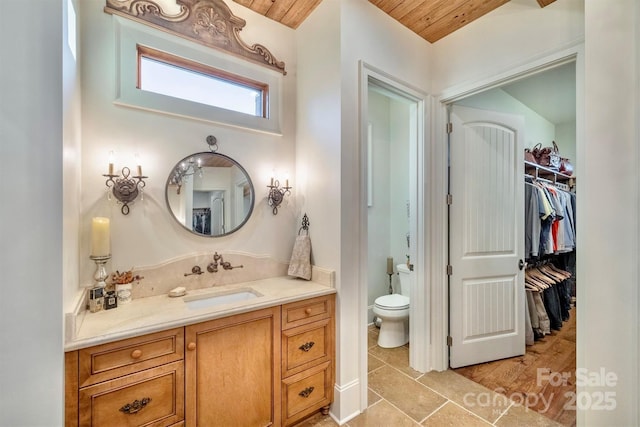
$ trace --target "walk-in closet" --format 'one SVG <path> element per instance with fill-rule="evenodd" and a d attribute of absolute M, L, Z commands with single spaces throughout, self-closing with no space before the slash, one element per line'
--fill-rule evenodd
<path fill-rule="evenodd" d="M 456 368 L 456 372 L 537 412 L 562 425 L 572 426 L 576 424 L 576 305 L 580 303 L 580 287 L 576 280 L 576 216 L 576 201 L 579 196 L 579 176 L 571 164 L 575 164 L 576 144 L 575 63 L 568 63 L 522 80 L 457 101 L 456 105 L 517 115 L 524 118 L 525 147 L 524 176 L 515 177 L 524 188 L 522 200 L 524 216 L 524 254 L 522 266 L 524 273 L 524 312 L 525 354 Z M 530 155 L 534 151 L 550 147 L 552 155 L 568 162 L 564 168 L 547 160 L 540 162 Z"/>

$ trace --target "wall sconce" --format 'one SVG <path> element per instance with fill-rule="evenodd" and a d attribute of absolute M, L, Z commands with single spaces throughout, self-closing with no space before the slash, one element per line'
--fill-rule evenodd
<path fill-rule="evenodd" d="M 285 187 L 280 187 L 279 180 L 275 179 L 272 176 L 271 180 L 270 185 L 266 186 L 270 189 L 268 195 L 268 203 L 272 208 L 273 215 L 277 215 L 278 207 L 283 200 L 285 195 L 290 194 L 290 189 L 292 188 L 289 184 L 288 177 L 285 181 Z"/>
<path fill-rule="evenodd" d="M 141 165 L 136 154 L 137 164 L 137 175 L 131 176 L 131 170 L 127 167 L 123 167 L 120 174 L 114 174 L 113 152 L 110 152 L 108 174 L 103 174 L 103 176 L 108 178 L 105 182 L 107 189 L 111 188 L 111 192 L 117 200 L 123 204 L 121 211 L 122 215 L 127 215 L 130 211 L 128 204 L 133 202 L 142 192 L 145 185 L 144 179 L 149 176 L 142 176 Z"/>

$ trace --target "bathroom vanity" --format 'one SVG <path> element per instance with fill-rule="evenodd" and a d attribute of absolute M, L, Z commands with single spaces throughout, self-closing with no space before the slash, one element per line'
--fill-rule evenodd
<path fill-rule="evenodd" d="M 161 295 L 139 299 L 110 311 L 84 314 L 74 335 L 65 345 L 66 381 L 66 426 L 127 426 L 142 425 L 165 426 L 209 426 L 213 425 L 264 426 L 288 426 L 320 410 L 327 412 L 332 401 L 335 370 L 335 288 L 283 276 L 256 281 L 196 290 L 181 299 Z M 238 300 L 227 297 L 250 292 L 254 297 Z"/>
<path fill-rule="evenodd" d="M 332 402 L 335 370 L 335 292 L 333 272 L 311 265 L 312 281 L 296 279 L 288 275 L 287 263 L 275 261 L 271 257 L 236 252 L 187 254 L 153 266 L 137 268 L 129 302 L 110 310 L 88 312 L 82 295 L 78 298 L 75 310 L 65 317 L 65 426 L 289 426 L 320 410 L 327 413 Z M 210 135 L 206 140 L 210 151 L 190 155 L 179 161 L 169 174 L 165 189 L 168 210 L 181 227 L 196 236 L 214 238 L 235 232 L 247 222 L 253 209 L 255 197 L 252 181 L 244 168 L 234 160 L 217 152 L 217 139 Z M 107 247 L 104 257 L 96 258 L 102 268 L 111 255 Z M 93 276 L 104 285 L 103 273 Z"/>

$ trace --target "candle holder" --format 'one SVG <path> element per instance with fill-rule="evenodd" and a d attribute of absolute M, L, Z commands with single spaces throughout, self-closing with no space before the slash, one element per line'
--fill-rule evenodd
<path fill-rule="evenodd" d="M 106 281 L 108 274 L 105 266 L 107 262 L 111 257 L 111 255 L 99 256 L 95 256 L 91 255 L 90 257 L 96 264 L 96 270 L 93 276 L 96 282 L 96 287 L 105 288 L 106 286 Z"/>

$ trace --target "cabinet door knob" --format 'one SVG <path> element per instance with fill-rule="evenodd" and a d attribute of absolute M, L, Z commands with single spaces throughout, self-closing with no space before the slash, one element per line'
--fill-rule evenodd
<path fill-rule="evenodd" d="M 312 311 L 311 308 L 306 308 L 305 311 L 306 314 L 309 315 L 313 312 Z"/>
<path fill-rule="evenodd" d="M 194 342 L 190 342 L 189 344 L 188 342 L 187 349 L 190 351 L 192 351 L 196 349 L 196 343 Z"/>
<path fill-rule="evenodd" d="M 133 351 L 132 351 L 131 355 L 130 355 L 132 359 L 139 359 L 142 355 L 142 350 L 138 349 L 137 349 Z"/>

